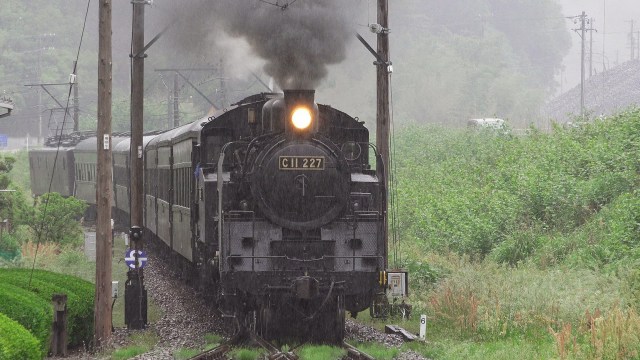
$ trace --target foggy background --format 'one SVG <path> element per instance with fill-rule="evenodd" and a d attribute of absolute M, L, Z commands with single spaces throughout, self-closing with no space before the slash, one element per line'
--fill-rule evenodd
<path fill-rule="evenodd" d="M 459 0 L 443 2 L 438 0 L 394 0 L 390 4 L 393 115 L 395 124 L 424 123 L 453 127 L 463 126 L 469 118 L 504 117 L 513 128 L 548 127 L 551 120 L 543 108 L 548 101 L 578 85 L 580 77 L 580 37 L 571 29 L 580 27 L 567 17 L 579 15 L 583 10 L 594 19 L 594 71 L 601 74 L 603 67 L 603 45 L 607 70 L 630 60 L 630 20 L 636 20 L 635 31 L 640 30 L 640 4 L 634 0 Z M 183 1 L 158 0 L 146 8 L 146 42 L 172 21 L 179 20 L 147 53 L 145 64 L 145 130 L 169 128 L 175 73 L 155 71 L 159 69 L 201 69 L 180 72 L 201 90 L 219 110 L 248 95 L 282 87 L 311 87 L 317 90 L 316 100 L 342 110 L 365 121 L 371 128 L 375 123 L 375 58 L 354 38 L 357 31 L 375 48 L 376 38 L 367 28 L 377 17 L 375 0 L 296 0 L 285 10 L 258 0 L 218 1 L 187 0 Z M 22 85 L 44 82 L 63 83 L 67 81 L 77 49 L 87 3 L 79 0 L 8 0 L 0 15 L 0 94 L 11 96 L 17 107 L 11 117 L 0 120 L 0 133 L 16 136 L 37 136 L 39 118 L 43 119 L 46 134 L 48 121 L 61 125 L 63 112 L 47 110 L 58 106 L 42 91 L 42 106 L 38 108 L 38 91 Z M 129 127 L 129 58 L 131 35 L 131 3 L 113 2 L 114 131 L 126 131 Z M 92 0 L 78 68 L 80 95 L 81 130 L 95 129 L 96 119 L 98 2 Z M 180 123 L 190 122 L 211 112 L 213 108 L 181 78 L 177 78 Z M 60 101 L 66 104 L 68 87 L 59 86 L 49 88 Z"/>
<path fill-rule="evenodd" d="M 594 18 L 593 27 L 598 31 L 593 33 L 593 67 L 595 71 L 602 72 L 604 63 L 607 69 L 630 60 L 630 42 L 631 20 L 634 20 L 634 35 L 636 43 L 636 59 L 638 50 L 637 46 L 638 36 L 640 29 L 640 2 L 633 0 L 559 0 L 564 16 L 573 16 L 580 15 L 584 10 L 589 18 Z M 568 55 L 564 58 L 563 65 L 562 77 L 558 76 L 558 82 L 562 81 L 563 86 L 557 90 L 566 90 L 580 83 L 580 67 L 581 45 L 580 38 L 577 33 L 572 32 L 572 46 Z M 581 24 L 574 24 L 572 20 L 567 19 L 567 25 L 569 29 L 579 28 Z M 589 46 L 587 45 L 586 50 L 588 55 Z M 603 59 L 603 48 L 604 50 L 604 62 Z"/>

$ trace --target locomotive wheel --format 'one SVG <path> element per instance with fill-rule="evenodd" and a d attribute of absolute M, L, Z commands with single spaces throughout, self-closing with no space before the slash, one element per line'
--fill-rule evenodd
<path fill-rule="evenodd" d="M 317 321 L 317 325 L 313 335 L 313 339 L 319 342 L 333 344 L 342 344 L 345 333 L 345 319 L 344 298 L 343 296 L 339 296 L 332 302 L 331 306 L 328 306 L 316 317 Z"/>

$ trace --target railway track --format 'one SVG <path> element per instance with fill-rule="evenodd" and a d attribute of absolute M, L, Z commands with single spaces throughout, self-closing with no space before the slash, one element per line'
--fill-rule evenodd
<path fill-rule="evenodd" d="M 373 357 L 359 350 L 353 346 L 345 342 L 343 342 L 342 347 L 347 350 L 347 359 L 354 360 L 375 360 Z"/>
<path fill-rule="evenodd" d="M 271 343 L 265 340 L 256 334 L 251 332 L 250 337 L 251 341 L 258 346 L 266 351 L 265 357 L 263 358 L 270 360 L 299 360 L 299 356 L 292 351 L 283 352 Z M 228 353 L 234 348 L 228 344 L 223 344 L 215 348 L 203 352 L 189 359 L 190 360 L 229 360 Z M 353 346 L 345 342 L 341 345 L 347 352 L 347 353 L 344 359 L 353 360 L 375 360 L 373 357 L 359 350 Z"/>
<path fill-rule="evenodd" d="M 225 344 L 219 346 L 209 350 L 203 352 L 189 359 L 190 360 L 228 360 L 227 354 L 233 349 L 229 345 Z"/>

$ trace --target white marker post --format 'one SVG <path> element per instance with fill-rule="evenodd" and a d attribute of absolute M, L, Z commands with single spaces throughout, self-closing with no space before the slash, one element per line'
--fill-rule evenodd
<path fill-rule="evenodd" d="M 419 336 L 422 341 L 426 340 L 426 332 L 427 316 L 423 314 L 420 318 L 420 331 Z"/>

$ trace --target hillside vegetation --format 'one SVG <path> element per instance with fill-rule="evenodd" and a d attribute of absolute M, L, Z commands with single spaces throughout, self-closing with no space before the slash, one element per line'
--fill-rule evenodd
<path fill-rule="evenodd" d="M 399 215 L 403 237 L 427 250 L 450 251 L 477 259 L 491 258 L 500 263 L 515 265 L 523 261 L 532 261 L 542 267 L 559 264 L 596 269 L 608 269 L 632 263 L 640 258 L 637 236 L 640 222 L 640 197 L 638 192 L 640 164 L 640 110 L 633 110 L 611 118 L 568 129 L 556 128 L 552 136 L 532 130 L 528 136 L 511 136 L 488 131 L 455 131 L 432 128 L 413 127 L 403 131 L 396 146 L 401 205 Z"/>
<path fill-rule="evenodd" d="M 501 359 L 520 358 L 630 359 L 640 357 L 640 318 L 637 314 L 640 304 L 640 192 L 640 109 L 570 128 L 555 128 L 551 135 L 531 129 L 528 135 L 518 136 L 490 131 L 450 130 L 414 126 L 399 131 L 395 147 L 398 178 L 399 212 L 402 264 L 410 269 L 414 308 L 429 315 L 430 344 L 425 352 L 433 358 Z"/>

